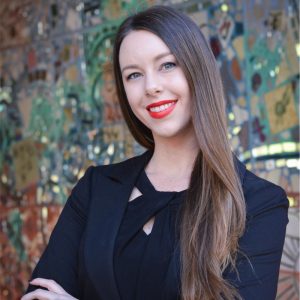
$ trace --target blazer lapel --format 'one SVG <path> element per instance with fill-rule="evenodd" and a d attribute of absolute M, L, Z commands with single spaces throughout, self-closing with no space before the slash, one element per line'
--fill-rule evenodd
<path fill-rule="evenodd" d="M 133 158 L 121 163 L 108 166 L 97 167 L 94 172 L 91 187 L 91 200 L 88 219 L 86 227 L 86 235 L 84 252 L 85 266 L 90 280 L 95 288 L 97 295 L 96 297 L 102 300 L 119 300 L 120 298 L 114 274 L 113 258 L 115 241 L 130 194 L 135 184 L 137 177 L 150 159 L 152 155 L 152 151 L 147 151 L 143 155 Z M 174 282 L 174 275 L 177 276 L 175 281 L 180 281 L 180 275 L 177 273 L 180 268 L 179 263 L 179 248 L 170 263 L 166 277 L 166 285 L 169 286 Z M 242 183 L 246 169 L 244 165 L 236 158 L 235 163 L 236 168 Z M 172 288 L 171 290 L 175 292 L 176 289 Z"/>
<path fill-rule="evenodd" d="M 115 241 L 129 197 L 139 174 L 151 157 L 151 152 L 147 151 L 142 155 L 128 160 L 122 163 L 108 166 L 98 167 L 94 173 L 91 189 L 91 201 L 88 220 L 87 224 L 85 246 L 84 252 L 86 269 L 100 299 L 105 300 L 116 300 L 120 299 L 114 273 L 113 258 Z"/>

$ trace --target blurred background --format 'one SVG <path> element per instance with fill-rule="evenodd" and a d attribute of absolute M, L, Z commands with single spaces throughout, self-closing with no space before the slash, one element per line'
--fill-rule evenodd
<path fill-rule="evenodd" d="M 290 202 L 289 221 L 281 268 L 277 299 L 299 299 L 299 76 L 300 45 L 299 40 L 299 2 L 295 0 L 198 0 L 163 0 L 159 1 L 113 0 L 0 0 L 0 299 L 18 299 L 26 287 L 30 274 L 46 244 L 53 227 L 70 191 L 89 165 L 106 164 L 120 161 L 144 151 L 133 139 L 123 121 L 117 101 L 112 72 L 111 56 L 113 39 L 117 27 L 128 14 L 155 4 L 170 5 L 190 15 L 204 32 L 218 62 L 224 83 L 227 103 L 228 131 L 234 152 L 253 172 L 281 186 L 286 190 Z"/>

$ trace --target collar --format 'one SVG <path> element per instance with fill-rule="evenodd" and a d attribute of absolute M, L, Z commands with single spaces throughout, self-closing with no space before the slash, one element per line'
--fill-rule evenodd
<path fill-rule="evenodd" d="M 110 178 L 115 181 L 126 184 L 126 183 L 131 182 L 132 175 L 135 174 L 140 173 L 140 171 L 144 169 L 151 158 L 153 154 L 153 150 L 147 150 L 142 154 L 126 160 L 126 161 L 104 166 L 102 166 L 102 173 Z M 242 184 L 244 180 L 246 169 L 245 165 L 238 159 L 236 155 L 233 154 L 234 166 Z"/>
<path fill-rule="evenodd" d="M 151 158 L 153 153 L 153 151 L 147 150 L 147 151 L 140 155 L 126 160 L 125 161 L 109 165 L 101 166 L 102 170 L 102 174 L 103 174 L 115 181 L 121 183 L 125 184 L 131 182 L 132 180 L 132 176 L 133 174 L 137 174 L 144 169 Z"/>

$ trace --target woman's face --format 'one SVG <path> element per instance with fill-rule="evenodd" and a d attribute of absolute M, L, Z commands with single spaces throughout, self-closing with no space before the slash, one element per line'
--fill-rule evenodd
<path fill-rule="evenodd" d="M 139 120 L 152 131 L 154 140 L 159 137 L 169 138 L 187 133 L 192 130 L 190 90 L 185 75 L 167 46 L 159 37 L 152 33 L 144 30 L 131 31 L 124 39 L 121 45 L 120 50 L 119 58 L 123 81 L 127 97 L 132 110 Z"/>

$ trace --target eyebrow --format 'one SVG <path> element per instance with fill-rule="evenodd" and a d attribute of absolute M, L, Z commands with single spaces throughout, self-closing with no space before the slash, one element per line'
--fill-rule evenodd
<path fill-rule="evenodd" d="M 154 57 L 154 61 L 157 61 L 164 57 L 171 55 L 174 55 L 170 52 L 165 52 L 167 53 L 163 53 L 158 55 Z M 122 74 L 125 70 L 129 69 L 133 69 L 138 68 L 138 65 L 129 65 L 125 66 L 124 68 L 122 68 L 121 72 Z"/>

